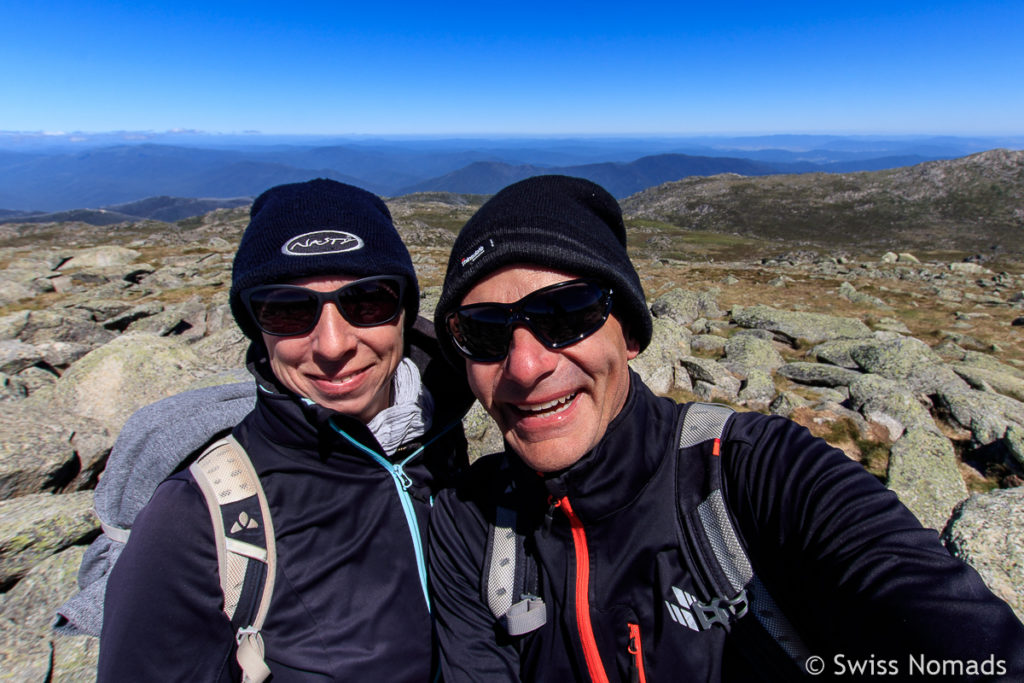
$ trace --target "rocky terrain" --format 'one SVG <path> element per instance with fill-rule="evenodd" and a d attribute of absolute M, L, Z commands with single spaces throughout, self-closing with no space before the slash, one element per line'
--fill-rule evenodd
<path fill-rule="evenodd" d="M 902 499 L 925 525 L 939 532 L 950 551 L 972 563 L 994 590 L 1024 616 L 1024 391 L 1024 268 L 1019 260 L 974 257 L 975 250 L 910 241 L 901 249 L 896 231 L 884 243 L 859 248 L 855 234 L 789 243 L 685 228 L 691 223 L 654 211 L 654 203 L 639 194 L 626 202 L 632 250 L 656 319 L 654 341 L 633 366 L 655 390 L 678 399 L 721 401 L 738 408 L 788 415 L 859 461 Z M 73 223 L 0 225 L 0 677 L 15 680 L 92 680 L 97 647 L 95 638 L 58 636 L 49 629 L 54 609 L 76 590 L 75 573 L 85 547 L 99 532 L 90 497 L 119 429 L 134 410 L 163 396 L 211 383 L 237 380 L 245 346 L 226 306 L 231 257 L 247 218 L 244 206 L 173 223 L 147 221 L 99 227 Z M 455 232 L 484 198 L 439 193 L 405 196 L 388 202 L 414 259 L 424 293 L 423 312 L 431 312 Z M 493 424 L 476 409 L 464 422 L 477 455 L 501 444 Z M 1002 193 L 1022 211 L 1021 177 L 1010 174 Z M 1005 253 L 1022 250 L 1021 230 L 1000 237 Z M 721 177 L 703 180 L 709 187 L 741 181 Z M 686 207 L 692 198 L 677 192 L 671 201 Z M 925 178 L 940 172 L 916 167 Z"/>

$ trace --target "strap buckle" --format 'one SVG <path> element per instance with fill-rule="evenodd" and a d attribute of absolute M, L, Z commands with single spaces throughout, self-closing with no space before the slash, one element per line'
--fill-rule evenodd
<path fill-rule="evenodd" d="M 732 621 L 743 617 L 749 610 L 749 602 L 745 588 L 732 598 L 727 599 L 716 596 L 707 602 L 695 601 L 692 607 L 703 631 L 716 624 L 720 625 L 728 631 Z"/>

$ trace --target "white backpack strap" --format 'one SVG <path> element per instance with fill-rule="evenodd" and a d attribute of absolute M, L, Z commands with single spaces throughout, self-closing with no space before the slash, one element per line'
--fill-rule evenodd
<path fill-rule="evenodd" d="M 203 493 L 209 510 L 214 531 L 221 585 L 224 597 L 224 612 L 236 627 L 237 660 L 242 669 L 244 683 L 262 683 L 271 673 L 264 660 L 264 647 L 260 632 L 270 605 L 276 572 L 276 549 L 273 526 L 267 501 L 258 477 L 245 450 L 231 435 L 214 443 L 189 467 Z"/>
<path fill-rule="evenodd" d="M 528 586 L 528 571 L 523 539 L 515 531 L 515 513 L 512 509 L 500 506 L 496 510 L 495 524 L 491 528 L 485 586 L 489 609 L 511 637 L 523 635 L 542 627 L 547 621 L 546 606 L 542 598 L 534 594 L 536 586 Z"/>

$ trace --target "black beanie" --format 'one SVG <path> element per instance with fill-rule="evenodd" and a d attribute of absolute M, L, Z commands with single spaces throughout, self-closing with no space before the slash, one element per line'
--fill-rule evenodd
<path fill-rule="evenodd" d="M 250 222 L 243 235 L 234 259 L 230 295 L 231 310 L 242 331 L 252 339 L 260 339 L 260 334 L 241 300 L 241 292 L 257 285 L 285 282 L 317 275 L 364 277 L 379 275 L 403 275 L 407 280 L 404 305 L 407 326 L 412 326 L 418 313 L 419 299 L 418 283 L 409 252 L 394 227 L 389 210 L 379 197 L 362 189 L 327 179 L 314 179 L 306 182 L 276 186 L 262 193 L 254 202 L 250 211 Z"/>
<path fill-rule="evenodd" d="M 445 323 L 446 316 L 457 307 L 476 282 L 504 266 L 516 264 L 531 264 L 597 280 L 612 287 L 614 309 L 628 326 L 628 332 L 643 350 L 651 341 L 652 321 L 639 278 L 629 259 L 626 248 L 626 233 L 619 204 L 607 191 L 588 180 L 558 175 L 533 177 L 508 186 L 492 197 L 469 220 L 458 235 L 449 260 L 443 290 L 437 306 L 434 320 L 437 337 L 448 360 L 458 367 L 464 363 L 451 342 Z"/>

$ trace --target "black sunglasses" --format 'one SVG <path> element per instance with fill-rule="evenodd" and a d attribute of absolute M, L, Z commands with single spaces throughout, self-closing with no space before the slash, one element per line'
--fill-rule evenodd
<path fill-rule="evenodd" d="M 571 280 L 539 289 L 512 304 L 482 303 L 462 306 L 447 316 L 446 323 L 448 331 L 456 347 L 462 355 L 471 360 L 481 362 L 497 362 L 507 357 L 514 326 L 524 324 L 540 342 L 550 349 L 559 349 L 584 339 L 601 328 L 609 316 L 612 306 L 612 289 L 589 280 Z"/>
<path fill-rule="evenodd" d="M 321 292 L 295 285 L 283 284 L 271 284 L 254 287 L 242 292 L 241 297 L 253 320 L 261 331 L 272 336 L 293 336 L 308 333 L 316 327 L 325 303 L 333 303 L 346 321 L 353 326 L 368 327 L 385 324 L 395 319 L 401 311 L 406 282 L 404 277 L 388 275 L 359 279 L 331 292 Z"/>

